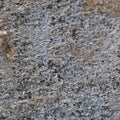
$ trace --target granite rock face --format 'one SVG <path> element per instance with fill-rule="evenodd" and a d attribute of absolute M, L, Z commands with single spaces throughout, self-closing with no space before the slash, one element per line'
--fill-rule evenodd
<path fill-rule="evenodd" d="M 12 58 L 7 57 L 6 52 L 3 52 L 4 46 L 0 46 L 0 120 L 119 120 L 120 116 L 120 13 L 119 15 L 120 10 L 118 6 L 114 15 L 110 14 L 111 8 L 114 12 L 115 5 L 113 8 L 109 7 L 109 1 L 104 3 L 93 3 L 95 9 L 91 8 L 90 0 L 34 0 L 17 0 L 13 1 L 9 0 L 2 0 L 0 3 L 0 31 L 6 31 L 12 34 L 6 38 L 10 46 L 15 50 Z M 107 12 L 105 11 L 101 12 L 101 6 L 105 8 L 104 5 L 107 6 Z M 118 4 L 120 3 L 119 0 L 117 0 Z"/>

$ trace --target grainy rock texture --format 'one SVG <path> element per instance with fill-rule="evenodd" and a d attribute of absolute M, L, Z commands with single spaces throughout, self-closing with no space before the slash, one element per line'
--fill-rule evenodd
<path fill-rule="evenodd" d="M 100 0 L 103 2 L 90 4 L 90 0 L 0 0 L 0 31 L 5 31 L 12 33 L 7 40 L 10 46 L 14 48 L 14 59 L 7 57 L 4 51 L 4 46 L 0 46 L 0 120 L 119 120 L 120 116 L 120 11 L 119 0 L 114 0 L 116 3 L 112 5 L 108 3 L 113 0 Z"/>

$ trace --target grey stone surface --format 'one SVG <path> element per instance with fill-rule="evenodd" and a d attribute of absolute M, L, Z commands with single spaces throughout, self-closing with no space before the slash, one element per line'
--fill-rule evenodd
<path fill-rule="evenodd" d="M 0 120 L 119 120 L 120 116 L 120 16 L 111 18 L 106 15 L 95 10 L 89 11 L 86 10 L 86 4 L 81 0 L 51 0 L 49 1 L 45 0 L 27 1 L 17 0 L 13 1 L 9 0 L 0 1 L 0 20 L 4 21 L 7 26 L 3 30 L 9 30 L 13 32 L 10 42 L 15 49 L 14 60 L 9 60 L 4 55 L 0 55 Z"/>

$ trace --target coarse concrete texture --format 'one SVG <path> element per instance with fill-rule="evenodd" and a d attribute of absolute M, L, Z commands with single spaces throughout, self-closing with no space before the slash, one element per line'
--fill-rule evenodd
<path fill-rule="evenodd" d="M 22 0 L 0 0 L 0 31 L 12 33 L 8 38 L 4 44 L 0 46 L 0 120 L 119 120 L 120 118 L 120 9 L 120 0 L 102 0 L 98 2 L 94 2 L 94 0 Z M 9 58 L 11 54 L 8 57 L 8 50 L 5 45 L 6 44 L 14 48 L 14 53 L 12 58 Z M 111 1 L 116 4 L 110 4 Z M 7 49 L 7 52 L 4 50 Z"/>

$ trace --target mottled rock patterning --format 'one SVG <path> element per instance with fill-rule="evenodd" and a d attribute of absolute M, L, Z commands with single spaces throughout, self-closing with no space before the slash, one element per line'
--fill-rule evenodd
<path fill-rule="evenodd" d="M 22 0 L 0 0 L 0 31 L 6 31 L 13 34 L 7 39 L 10 46 L 13 47 L 14 51 L 13 55 L 14 59 L 8 58 L 3 50 L 7 50 L 4 47 L 0 48 L 0 120 L 119 120 L 120 116 L 120 15 L 119 0 L 95 0 L 97 1 L 89 0 Z"/>

